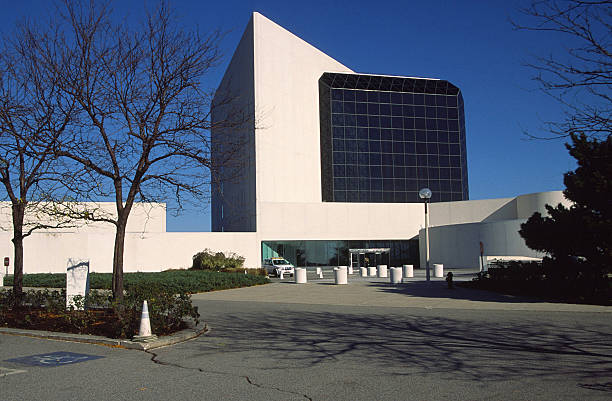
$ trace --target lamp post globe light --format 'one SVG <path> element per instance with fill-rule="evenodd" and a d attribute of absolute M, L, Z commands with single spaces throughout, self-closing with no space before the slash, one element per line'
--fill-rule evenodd
<path fill-rule="evenodd" d="M 432 195 L 432 191 L 428 188 L 422 188 L 419 192 L 419 197 L 424 200 L 425 210 L 425 236 L 426 258 L 426 280 L 430 282 L 430 270 L 429 266 L 430 262 L 429 243 L 428 226 L 428 204 Z"/>

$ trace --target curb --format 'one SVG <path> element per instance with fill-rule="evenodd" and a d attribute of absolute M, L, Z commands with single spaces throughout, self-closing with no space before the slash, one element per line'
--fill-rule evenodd
<path fill-rule="evenodd" d="M 146 351 L 152 349 L 176 344 L 182 342 L 195 338 L 209 331 L 206 323 L 201 322 L 194 327 L 185 329 L 171 335 L 162 337 L 149 342 L 137 342 L 129 340 L 115 339 L 100 336 L 79 334 L 32 330 L 8 328 L 0 328 L 0 334 L 4 334 L 37 338 L 54 340 L 86 343 Z"/>

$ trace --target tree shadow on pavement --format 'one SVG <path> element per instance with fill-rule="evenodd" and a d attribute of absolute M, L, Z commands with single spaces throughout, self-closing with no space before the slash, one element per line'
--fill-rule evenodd
<path fill-rule="evenodd" d="M 385 374 L 400 375 L 435 372 L 444 378 L 481 381 L 508 380 L 519 377 L 569 376 L 592 382 L 602 378 L 609 379 L 612 375 L 612 337 L 607 324 L 583 326 L 578 324 L 566 325 L 532 321 L 521 323 L 496 319 L 463 320 L 432 316 L 413 316 L 406 314 L 385 314 L 368 311 L 356 313 L 284 309 L 221 313 L 211 316 L 212 333 L 186 345 L 192 357 L 203 361 L 208 356 L 222 352 L 224 356 L 234 356 L 246 365 L 255 360 L 265 361 L 258 369 L 280 370 L 294 368 L 302 369 L 321 364 L 340 361 L 354 365 L 362 365 Z M 207 305 L 214 308 L 216 304 L 214 300 Z M 224 344 L 221 350 L 218 345 Z"/>

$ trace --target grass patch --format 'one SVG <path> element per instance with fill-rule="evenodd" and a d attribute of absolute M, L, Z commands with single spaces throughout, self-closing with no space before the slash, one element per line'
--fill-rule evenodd
<path fill-rule="evenodd" d="M 158 285 L 178 293 L 194 293 L 244 287 L 268 283 L 269 281 L 266 277 L 259 275 L 247 274 L 235 272 L 230 273 L 201 270 L 171 270 L 162 272 L 144 273 L 124 273 L 124 281 L 126 288 L 132 285 Z M 42 273 L 40 274 L 24 274 L 23 287 L 66 288 L 66 273 Z M 111 290 L 112 273 L 90 273 L 90 288 Z M 13 276 L 9 275 L 4 278 L 4 286 L 13 286 Z"/>

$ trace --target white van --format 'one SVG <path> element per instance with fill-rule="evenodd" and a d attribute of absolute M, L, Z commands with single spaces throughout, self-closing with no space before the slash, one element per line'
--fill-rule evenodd
<path fill-rule="evenodd" d="M 294 266 L 289 262 L 283 258 L 279 257 L 275 257 L 271 258 L 264 259 L 263 267 L 266 269 L 267 273 L 279 277 L 280 275 L 281 270 L 284 276 L 294 276 Z"/>

